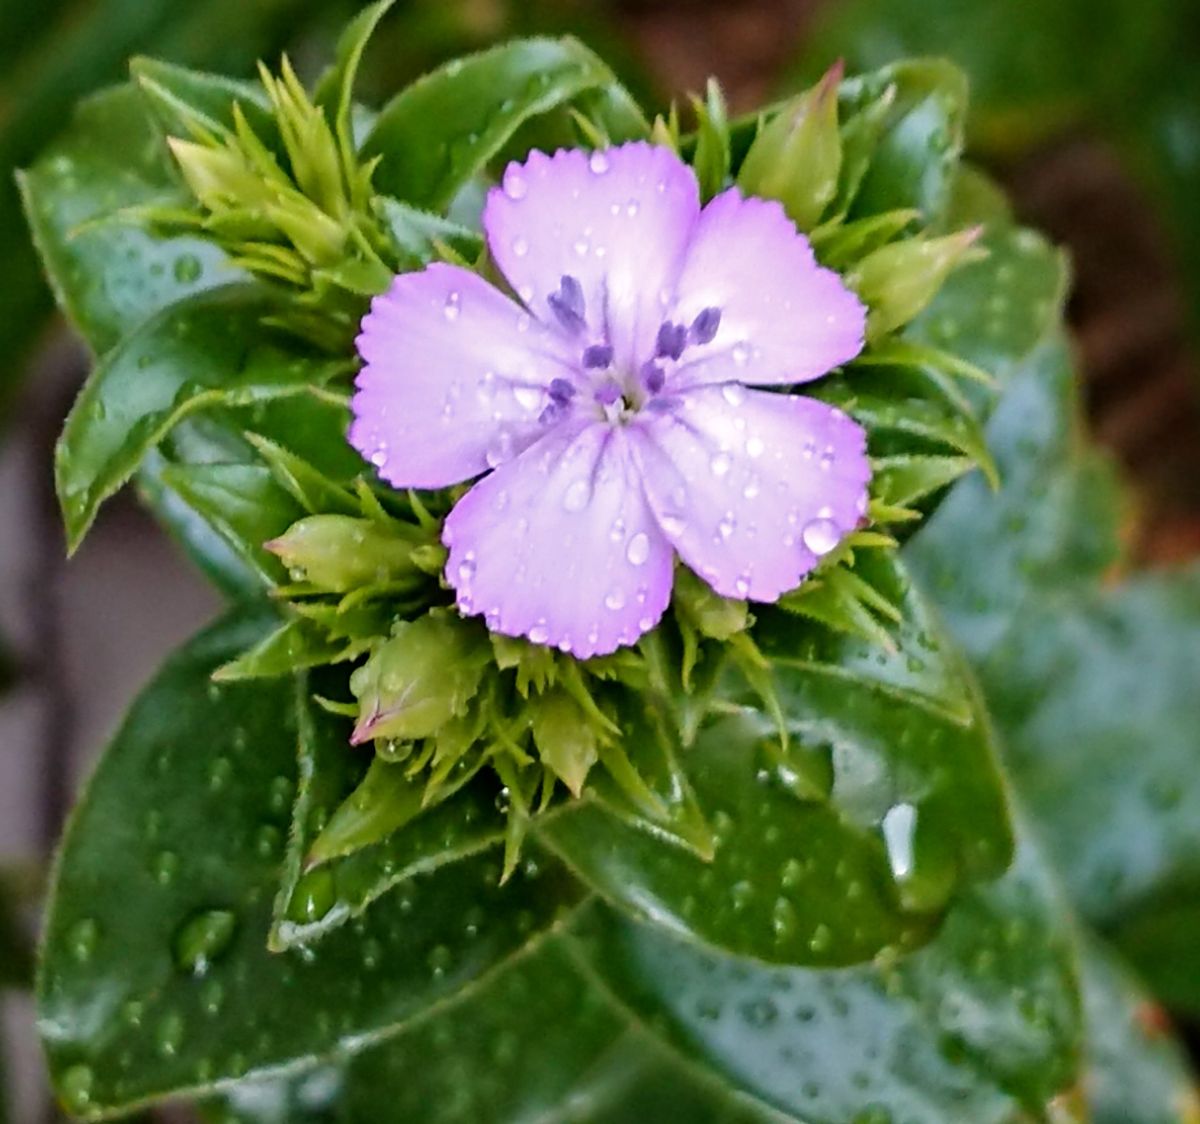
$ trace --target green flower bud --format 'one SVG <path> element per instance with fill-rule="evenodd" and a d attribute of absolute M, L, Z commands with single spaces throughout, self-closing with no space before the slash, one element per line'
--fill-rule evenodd
<path fill-rule="evenodd" d="M 223 147 L 215 147 L 171 137 L 167 142 L 189 188 L 202 205 L 212 211 L 221 212 L 233 206 L 240 206 L 253 209 L 267 206 L 275 195 L 239 152 Z"/>
<path fill-rule="evenodd" d="M 982 227 L 976 227 L 938 238 L 917 237 L 883 246 L 862 259 L 844 278 L 868 307 L 867 340 L 871 342 L 911 321 L 931 302 L 952 270 L 980 253 L 970 251 L 982 231 Z"/>
<path fill-rule="evenodd" d="M 790 101 L 760 130 L 745 157 L 738 176 L 738 184 L 747 194 L 780 200 L 788 214 L 801 230 L 808 231 L 817 225 L 825 210 L 836 196 L 842 160 L 842 147 L 838 124 L 838 90 L 844 66 L 839 62 L 813 87 Z"/>
<path fill-rule="evenodd" d="M 266 549 L 277 555 L 295 576 L 326 592 L 343 593 L 373 584 L 393 583 L 412 579 L 427 571 L 413 560 L 414 551 L 429 546 L 421 532 L 398 523 L 390 527 L 374 520 L 334 514 L 309 516 L 296 522 L 281 536 L 264 544 Z"/>
<path fill-rule="evenodd" d="M 580 795 L 588 773 L 598 758 L 598 735 L 588 717 L 577 703 L 563 691 L 555 690 L 535 697 L 529 704 L 529 714 L 534 742 L 542 763 L 551 769 L 576 797 Z"/>
<path fill-rule="evenodd" d="M 359 718 L 351 737 L 352 744 L 360 744 L 375 738 L 416 739 L 434 736 L 444 724 L 464 713 L 477 691 L 491 652 L 482 629 L 447 610 L 436 610 L 416 620 L 398 625 L 392 635 L 350 679 L 350 688 L 359 703 Z"/>
<path fill-rule="evenodd" d="M 673 604 L 682 621 L 691 626 L 701 637 L 724 641 L 746 630 L 749 624 L 749 613 L 746 601 L 724 598 L 684 566 L 677 569 L 673 597 Z"/>

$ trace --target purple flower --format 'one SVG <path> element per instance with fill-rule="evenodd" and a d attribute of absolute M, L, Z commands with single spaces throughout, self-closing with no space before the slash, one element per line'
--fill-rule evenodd
<path fill-rule="evenodd" d="M 524 164 L 512 163 L 486 202 L 484 224 L 491 255 L 521 303 L 469 270 L 442 263 L 398 277 L 363 320 L 351 442 L 395 487 L 440 488 L 481 476 L 446 519 L 447 576 L 463 614 L 484 614 L 489 628 L 588 658 L 634 642 L 658 623 L 670 600 L 676 555 L 722 595 L 770 602 L 792 589 L 865 513 L 869 472 L 863 430 L 838 410 L 813 399 L 746 386 L 783 386 L 812 380 L 854 357 L 862 348 L 865 310 L 836 274 L 816 265 L 812 250 L 778 204 L 727 190 L 701 209 L 695 173 L 667 148 L 633 143 L 601 151 L 532 152 Z"/>

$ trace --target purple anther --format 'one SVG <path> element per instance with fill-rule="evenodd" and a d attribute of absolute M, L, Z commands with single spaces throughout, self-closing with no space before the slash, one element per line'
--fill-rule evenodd
<path fill-rule="evenodd" d="M 585 300 L 580 282 L 574 276 L 562 275 L 559 289 L 549 295 L 547 299 L 549 306 L 561 325 L 572 333 L 581 332 L 586 326 L 585 315 Z"/>
<path fill-rule="evenodd" d="M 655 353 L 657 357 L 675 360 L 679 359 L 687 343 L 687 329 L 682 325 L 666 321 L 660 325 L 657 335 Z"/>
<path fill-rule="evenodd" d="M 614 405 L 622 398 L 622 390 L 620 386 L 615 380 L 609 379 L 596 390 L 594 397 L 596 402 L 605 407 Z"/>
<path fill-rule="evenodd" d="M 661 366 L 653 361 L 648 361 L 642 365 L 640 373 L 643 385 L 652 394 L 658 394 L 662 389 L 665 382 L 665 371 Z"/>
<path fill-rule="evenodd" d="M 576 394 L 576 387 L 568 380 L 561 377 L 556 377 L 550 380 L 547 390 L 550 398 L 555 404 L 564 405 Z"/>
<path fill-rule="evenodd" d="M 707 344 L 713 340 L 719 328 L 721 317 L 721 310 L 716 307 L 705 307 L 694 319 L 688 332 L 689 342 L 693 344 Z"/>
<path fill-rule="evenodd" d="M 613 349 L 611 345 L 605 344 L 594 344 L 584 349 L 582 362 L 585 368 L 599 369 L 608 367 L 611 363 L 613 358 Z"/>

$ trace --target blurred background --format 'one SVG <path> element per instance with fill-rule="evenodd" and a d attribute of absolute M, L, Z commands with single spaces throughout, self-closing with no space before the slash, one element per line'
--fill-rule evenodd
<path fill-rule="evenodd" d="M 1162 566 L 1200 553 L 1200 0 L 460 0 L 399 0 L 368 60 L 362 98 L 374 102 L 444 59 L 515 34 L 571 32 L 600 52 L 647 107 L 658 109 L 717 76 L 737 113 L 809 82 L 840 56 L 853 72 L 906 55 L 945 54 L 972 76 L 971 152 L 1009 187 L 1019 217 L 1069 246 L 1076 267 L 1071 309 L 1092 435 L 1117 455 L 1134 490 L 1127 531 L 1135 560 Z M 342 24 L 362 5 L 350 0 L 0 0 L 0 592 L 0 983 L 3 1015 L 0 1089 L 17 1124 L 57 1120 L 44 1091 L 29 1002 L 21 993 L 40 882 L 76 785 L 136 690 L 165 654 L 217 610 L 217 598 L 127 495 L 108 506 L 80 554 L 67 565 L 51 479 L 51 450 L 62 418 L 89 362 L 55 314 L 29 241 L 12 174 L 54 137 L 80 96 L 123 77 L 129 57 L 143 52 L 209 70 L 250 76 L 255 59 L 288 51 L 306 77 L 319 71 Z"/>

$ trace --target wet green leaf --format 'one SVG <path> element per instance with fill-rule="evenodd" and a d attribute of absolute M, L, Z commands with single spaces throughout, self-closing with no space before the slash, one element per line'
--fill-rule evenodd
<path fill-rule="evenodd" d="M 495 967 L 549 922 L 574 892 L 550 863 L 532 877 L 522 871 L 498 892 L 498 868 L 487 859 L 466 859 L 437 874 L 415 878 L 355 927 L 344 928 L 309 955 L 272 955 L 265 949 L 270 912 L 296 788 L 294 685 L 285 680 L 224 688 L 209 681 L 211 671 L 260 637 L 270 620 L 241 614 L 207 631 L 172 659 L 135 704 L 75 812 L 63 846 L 47 927 L 39 987 L 39 1024 L 56 1089 L 68 1108 L 87 1117 L 286 1065 L 310 1064 L 339 1048 L 352 1050 L 389 1033 Z M 309 906 L 316 913 L 334 903 L 314 892 Z"/>
<path fill-rule="evenodd" d="M 382 110 L 362 149 L 362 157 L 383 156 L 374 181 L 378 190 L 404 202 L 439 212 L 461 188 L 481 172 L 519 128 L 530 120 L 592 91 L 607 96 L 610 118 L 624 133 L 614 140 L 644 134 L 646 127 L 635 107 L 603 62 L 575 39 L 565 38 L 515 40 L 490 50 L 448 63 L 402 91 Z"/>
<path fill-rule="evenodd" d="M 316 356 L 289 337 L 265 329 L 263 321 L 277 306 L 274 297 L 255 286 L 237 285 L 195 295 L 167 308 L 126 337 L 105 356 L 82 389 L 67 420 L 56 451 L 56 483 L 72 550 L 79 544 L 101 503 L 127 481 L 143 458 L 183 417 L 207 407 L 248 405 L 273 398 L 310 393 L 345 367 L 342 362 Z"/>
<path fill-rule="evenodd" d="M 587 967 L 649 1027 L 705 1074 L 781 1113 L 780 1119 L 835 1124 L 853 1120 L 908 1120 L 1007 1124 L 1024 1110 L 1037 1114 L 1075 1078 L 1083 1031 L 1070 927 L 1043 866 L 1033 851 L 1023 849 L 1013 869 L 999 883 L 967 891 L 948 915 L 944 928 L 928 946 L 906 958 L 839 971 L 769 967 L 702 951 L 656 927 L 638 924 L 611 910 L 583 914 L 582 945 Z"/>
<path fill-rule="evenodd" d="M 160 140 L 135 89 L 120 87 L 94 96 L 81 103 L 69 128 L 19 177 L 27 213 L 37 246 L 60 306 L 95 354 L 103 354 L 137 325 L 184 296 L 238 279 L 238 273 L 223 260 L 223 255 L 208 243 L 186 238 L 159 240 L 127 221 L 92 222 L 125 208 L 161 198 L 172 183 Z"/>
<path fill-rule="evenodd" d="M 1147 994 L 1114 954 L 1096 939 L 1084 939 L 1080 957 L 1085 1015 L 1088 1029 L 1087 1067 L 1084 1086 L 1093 1124 L 1188 1124 L 1200 1118 L 1200 1098 L 1182 1046 L 1173 1032 L 1164 1010 Z"/>
<path fill-rule="evenodd" d="M 1010 840 L 1006 800 L 987 724 L 966 673 L 916 590 L 892 560 L 881 557 L 869 577 L 902 610 L 903 620 L 893 633 L 894 650 L 799 623 L 783 610 L 761 607 L 754 635 L 769 661 L 768 697 L 777 702 L 790 744 L 779 746 L 776 719 L 755 690 L 731 680 L 731 701 L 744 709 L 706 729 L 680 759 L 687 779 L 718 841 L 710 862 L 621 823 L 586 801 L 535 822 L 535 831 L 607 899 L 629 912 L 725 951 L 780 963 L 830 965 L 859 962 L 890 946 L 911 948 L 929 938 L 948 902 L 966 883 L 997 876 L 1009 862 Z M 814 768 L 825 774 L 827 799 L 812 799 L 810 784 L 794 789 L 794 773 L 811 775 Z"/>

